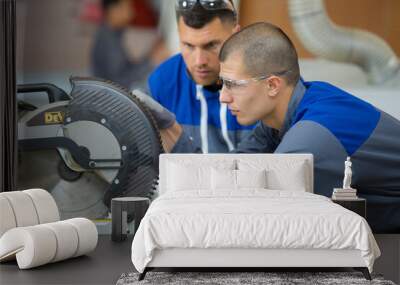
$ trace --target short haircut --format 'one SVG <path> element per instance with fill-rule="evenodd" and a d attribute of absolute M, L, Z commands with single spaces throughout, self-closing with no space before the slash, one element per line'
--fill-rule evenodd
<path fill-rule="evenodd" d="M 275 74 L 285 78 L 289 85 L 295 85 L 298 81 L 300 77 L 298 58 L 296 50 L 293 44 L 286 34 L 279 28 L 272 24 L 264 22 L 259 22 L 248 26 L 230 37 L 222 46 L 219 56 L 220 61 L 224 62 L 231 53 L 236 52 L 240 52 L 247 72 L 252 76 L 262 76 Z"/>
<path fill-rule="evenodd" d="M 188 10 L 182 10 L 176 9 L 176 16 L 177 22 L 182 17 L 185 24 L 191 28 L 200 29 L 212 21 L 216 18 L 219 18 L 223 23 L 227 23 L 236 24 L 237 22 L 237 16 L 236 12 L 229 9 L 215 10 L 208 10 L 202 7 L 198 1 L 193 8 Z M 233 7 L 234 7 L 233 1 L 229 0 Z"/>
<path fill-rule="evenodd" d="M 102 0 L 102 7 L 103 11 L 107 11 L 110 7 L 122 1 L 120 0 Z"/>

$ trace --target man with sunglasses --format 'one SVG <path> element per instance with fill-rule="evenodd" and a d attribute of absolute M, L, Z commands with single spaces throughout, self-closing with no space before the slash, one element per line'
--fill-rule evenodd
<path fill-rule="evenodd" d="M 367 220 L 375 233 L 400 232 L 400 122 L 386 113 L 338 88 L 323 82 L 304 82 L 300 77 L 297 53 L 291 41 L 283 31 L 274 25 L 266 23 L 257 23 L 245 28 L 231 37 L 224 43 L 219 56 L 221 67 L 220 75 L 223 82 L 220 101 L 227 104 L 232 113 L 236 116 L 239 123 L 246 125 L 259 122 L 250 137 L 238 146 L 237 152 L 294 153 L 312 153 L 314 157 L 314 193 L 331 197 L 333 188 L 342 185 L 343 173 L 343 162 L 351 155 L 354 173 L 351 187 L 358 189 L 359 196 L 367 199 L 368 205 Z"/>
<path fill-rule="evenodd" d="M 167 145 L 166 149 L 175 152 L 187 152 L 191 149 L 196 152 L 200 151 L 221 153 L 233 150 L 242 139 L 251 132 L 254 126 L 241 126 L 227 109 L 226 104 L 220 104 L 219 93 L 221 86 L 219 82 L 219 71 L 220 65 L 218 57 L 219 51 L 225 40 L 239 29 L 235 7 L 232 0 L 176 0 L 175 3 L 181 53 L 172 57 L 158 67 L 151 75 L 148 81 L 149 92 L 152 98 L 135 92 L 152 110 L 160 127 L 165 145 L 169 135 L 173 138 L 180 135 L 183 127 L 184 134 L 172 150 Z M 185 136 L 190 139 L 184 140 Z M 161 104 L 165 109 L 157 104 Z"/>

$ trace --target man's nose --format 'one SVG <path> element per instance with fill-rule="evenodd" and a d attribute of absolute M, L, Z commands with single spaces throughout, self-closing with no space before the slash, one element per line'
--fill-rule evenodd
<path fill-rule="evenodd" d="M 206 52 L 200 49 L 198 49 L 195 54 L 195 64 L 198 66 L 202 66 L 207 64 L 208 62 L 208 58 Z"/>
<path fill-rule="evenodd" d="M 220 92 L 219 101 L 222 103 L 228 103 L 226 104 L 232 103 L 233 99 L 232 101 L 232 96 L 229 95 L 229 91 L 228 93 L 225 86 L 223 86 Z"/>

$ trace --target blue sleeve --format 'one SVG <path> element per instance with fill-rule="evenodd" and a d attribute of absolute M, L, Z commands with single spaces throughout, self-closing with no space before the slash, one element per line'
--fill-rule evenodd
<path fill-rule="evenodd" d="M 198 147 L 197 148 L 193 142 L 193 139 L 186 133 L 184 129 L 180 137 L 175 145 L 171 151 L 171 153 L 202 153 L 202 149 Z"/>

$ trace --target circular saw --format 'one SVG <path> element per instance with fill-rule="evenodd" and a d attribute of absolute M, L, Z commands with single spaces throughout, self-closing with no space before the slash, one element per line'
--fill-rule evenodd
<path fill-rule="evenodd" d="M 18 189 L 41 187 L 48 190 L 55 199 L 63 218 L 82 216 L 90 218 L 107 217 L 112 197 L 131 196 L 151 197 L 158 180 L 158 159 L 163 150 L 159 131 L 153 117 L 145 105 L 136 97 L 123 88 L 111 82 L 93 78 L 71 77 L 72 90 L 69 95 L 52 84 L 30 84 L 18 86 L 18 93 L 47 93 L 49 104 L 38 107 L 18 99 L 19 116 L 18 127 L 19 167 L 18 178 Z"/>

